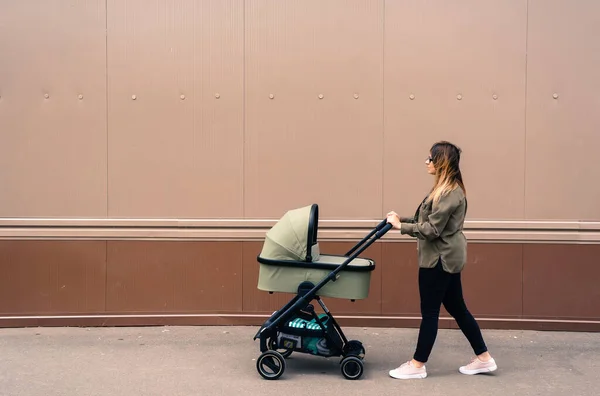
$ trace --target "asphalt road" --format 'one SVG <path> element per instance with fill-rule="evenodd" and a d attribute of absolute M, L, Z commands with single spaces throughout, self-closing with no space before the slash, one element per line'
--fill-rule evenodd
<path fill-rule="evenodd" d="M 441 330 L 428 367 L 428 378 L 421 380 L 394 380 L 388 376 L 388 371 L 408 359 L 412 354 L 417 333 L 416 329 L 346 328 L 347 336 L 363 341 L 366 347 L 365 373 L 359 381 L 348 381 L 341 376 L 338 357 L 327 359 L 294 353 L 288 360 L 286 371 L 278 381 L 268 381 L 261 378 L 256 369 L 256 359 L 259 355 L 258 341 L 252 341 L 257 327 L 145 327 L 139 328 L 48 328 L 0 329 L 0 395 L 15 396 L 113 396 L 246 395 L 277 396 L 286 395 L 500 395 L 504 396 L 551 395 L 593 396 L 600 394 L 600 333 L 579 333 L 484 330 L 486 341 L 499 366 L 494 374 L 467 376 L 458 373 L 458 367 L 471 359 L 470 346 L 458 330 Z"/>

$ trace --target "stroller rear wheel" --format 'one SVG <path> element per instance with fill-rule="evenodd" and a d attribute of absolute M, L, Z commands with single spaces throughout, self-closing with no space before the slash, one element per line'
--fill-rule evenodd
<path fill-rule="evenodd" d="M 260 375 L 264 378 L 268 380 L 275 380 L 279 378 L 284 372 L 286 367 L 286 363 L 284 357 L 278 352 L 273 350 L 269 350 L 262 353 L 257 360 L 257 369 Z"/>
<path fill-rule="evenodd" d="M 347 379 L 351 380 L 355 380 L 359 379 L 362 375 L 364 370 L 364 365 L 362 360 L 355 356 L 348 356 L 341 360 L 341 369 L 343 376 Z"/>

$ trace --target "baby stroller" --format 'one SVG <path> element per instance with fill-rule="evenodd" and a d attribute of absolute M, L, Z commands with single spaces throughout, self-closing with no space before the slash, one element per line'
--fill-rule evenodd
<path fill-rule="evenodd" d="M 341 372 L 346 379 L 355 380 L 361 377 L 364 369 L 363 362 L 366 350 L 359 340 L 348 341 L 341 328 L 320 297 L 330 297 L 354 300 L 367 298 L 369 292 L 371 275 L 376 263 L 370 259 L 357 257 L 374 242 L 388 232 L 392 226 L 384 220 L 344 256 L 320 254 L 317 240 L 318 226 L 318 204 L 288 211 L 268 232 L 261 252 L 257 258 L 259 265 L 258 289 L 262 291 L 295 293 L 294 297 L 281 309 L 273 313 L 254 336 L 254 340 L 260 337 L 260 354 L 256 364 L 259 374 L 265 379 L 276 380 L 285 372 L 286 360 L 294 351 L 324 357 L 341 357 Z M 324 313 L 317 315 L 311 301 L 317 300 Z"/>

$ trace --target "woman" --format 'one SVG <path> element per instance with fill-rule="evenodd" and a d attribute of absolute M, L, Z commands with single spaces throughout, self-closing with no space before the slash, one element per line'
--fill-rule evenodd
<path fill-rule="evenodd" d="M 461 150 L 451 143 L 443 141 L 432 145 L 429 157 L 426 161 L 428 173 L 435 176 L 434 186 L 417 210 L 413 218 L 400 217 L 394 212 L 387 213 L 387 221 L 402 233 L 417 238 L 419 270 L 418 278 L 422 319 L 415 353 L 412 359 L 388 373 L 391 377 L 399 379 L 426 378 L 427 374 L 425 364 L 428 360 L 437 335 L 441 303 L 455 320 L 472 347 L 476 356 L 469 365 L 460 367 L 459 372 L 470 375 L 497 370 L 496 364 L 488 351 L 477 322 L 468 310 L 463 298 L 461 282 L 461 273 L 466 261 L 466 239 L 462 231 L 467 208 L 466 191 L 459 166 Z"/>

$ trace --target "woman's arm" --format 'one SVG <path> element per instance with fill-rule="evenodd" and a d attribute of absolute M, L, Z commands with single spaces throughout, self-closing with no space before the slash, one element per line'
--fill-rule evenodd
<path fill-rule="evenodd" d="M 419 222 L 410 222 L 400 221 L 399 227 L 401 234 L 405 234 L 422 239 L 432 240 L 440 236 L 452 214 L 461 203 L 463 198 L 457 189 L 441 197 L 437 204 L 433 204 L 432 211 L 429 215 L 427 221 Z"/>
<path fill-rule="evenodd" d="M 387 215 L 387 216 L 389 220 L 390 216 L 395 217 L 399 220 L 397 221 L 392 222 L 392 224 L 399 222 L 411 223 L 415 223 L 416 220 L 415 220 L 418 213 L 418 210 L 414 217 L 403 217 L 399 216 L 396 212 L 393 211 L 389 211 Z"/>

